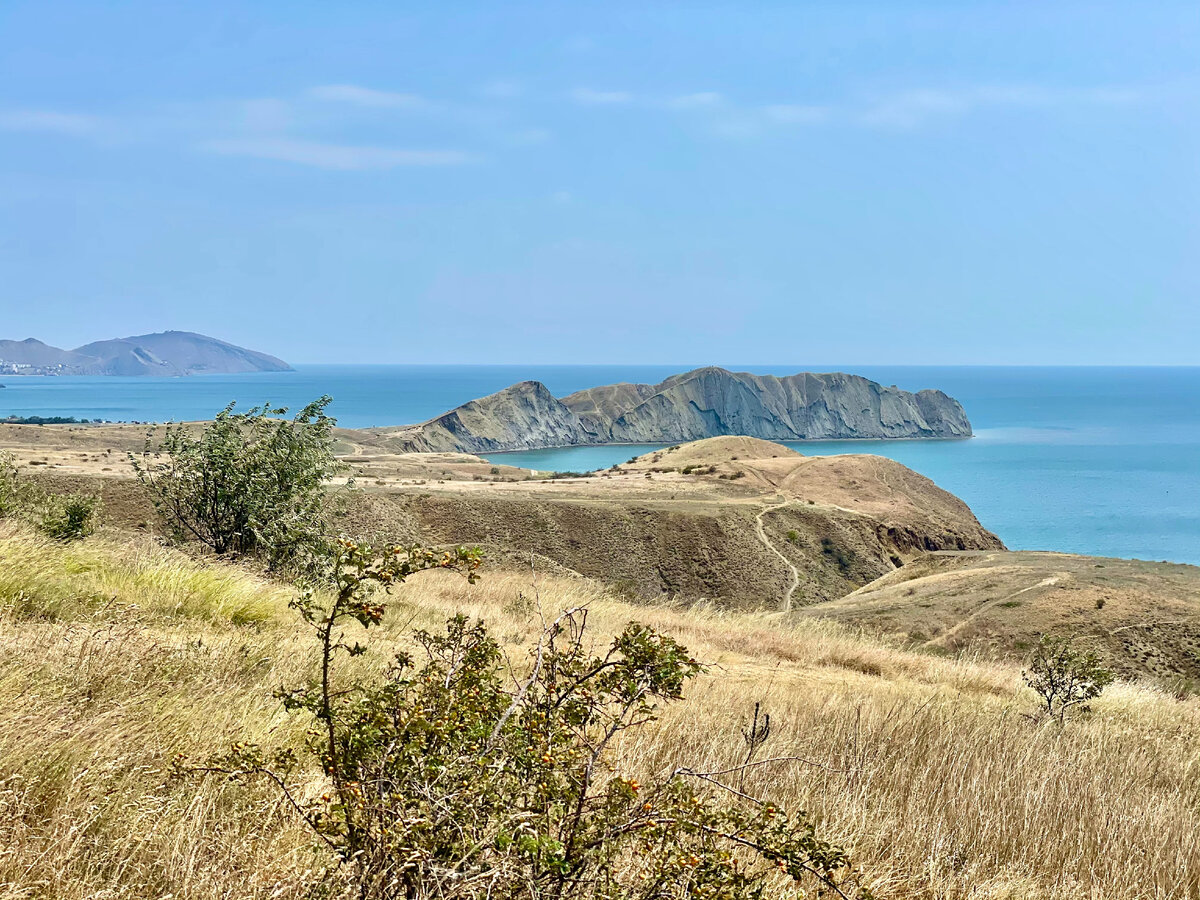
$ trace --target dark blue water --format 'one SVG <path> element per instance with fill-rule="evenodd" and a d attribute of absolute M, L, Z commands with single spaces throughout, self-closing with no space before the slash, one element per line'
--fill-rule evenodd
<path fill-rule="evenodd" d="M 939 388 L 962 401 L 978 435 L 970 441 L 826 442 L 795 445 L 806 454 L 866 452 L 892 457 L 967 500 L 982 522 L 1012 547 L 1200 563 L 1200 368 L 841 367 L 903 389 Z M 0 415 L 60 415 L 130 421 L 207 418 L 233 399 L 244 405 L 268 402 L 296 407 L 324 393 L 334 396 L 333 412 L 347 428 L 422 421 L 463 402 L 529 377 L 543 381 L 556 395 L 615 381 L 658 381 L 679 368 L 655 366 L 463 366 L 311 367 L 290 373 L 186 378 L 0 378 Z M 586 470 L 610 466 L 650 447 L 611 446 L 497 454 L 492 459 L 544 470 Z M 758 373 L 787 374 L 816 366 L 744 366 Z"/>

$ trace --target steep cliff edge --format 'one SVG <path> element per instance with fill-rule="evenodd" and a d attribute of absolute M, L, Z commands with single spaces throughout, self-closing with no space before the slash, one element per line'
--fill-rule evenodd
<path fill-rule="evenodd" d="M 524 381 L 491 395 L 469 402 L 422 425 L 401 429 L 394 433 L 394 442 L 402 452 L 463 452 L 470 453 L 568 445 L 588 442 L 581 427 L 579 417 L 551 394 L 541 382 Z"/>
<path fill-rule="evenodd" d="M 472 452 L 529 449 L 580 444 L 681 442 L 728 435 L 746 435 L 773 441 L 790 440 L 908 438 L 966 438 L 973 432 L 961 404 L 941 391 L 923 390 L 915 394 L 845 373 L 818 374 L 806 373 L 783 377 L 736 373 L 712 366 L 670 377 L 657 385 L 625 383 L 592 388 L 556 400 L 540 382 L 524 382 L 462 406 L 425 423 L 387 432 L 395 448 L 402 451 L 450 451 Z"/>

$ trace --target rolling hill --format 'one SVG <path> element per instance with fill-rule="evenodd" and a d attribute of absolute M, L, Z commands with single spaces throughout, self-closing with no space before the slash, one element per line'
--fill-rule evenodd
<path fill-rule="evenodd" d="M 153 375 L 176 376 L 199 374 L 229 374 L 271 371 L 289 371 L 292 367 L 275 357 L 192 332 L 169 331 L 89 343 L 73 350 L 62 350 L 32 338 L 22 341 L 0 340 L 0 374 L 108 375 L 137 376 Z"/>

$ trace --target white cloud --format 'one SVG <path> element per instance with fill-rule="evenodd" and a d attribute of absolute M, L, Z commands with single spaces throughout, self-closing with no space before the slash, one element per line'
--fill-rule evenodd
<path fill-rule="evenodd" d="M 294 114 L 293 105 L 287 101 L 271 98 L 246 100 L 240 103 L 241 123 L 250 131 L 257 134 L 283 133 L 291 125 Z"/>
<path fill-rule="evenodd" d="M 455 150 L 410 150 L 380 147 L 333 144 L 285 138 L 258 138 L 252 139 L 211 141 L 202 145 L 202 149 L 222 155 L 249 157 L 287 162 L 334 170 L 379 170 L 411 166 L 437 166 L 460 165 L 473 162 L 475 158 L 467 153 Z"/>
<path fill-rule="evenodd" d="M 829 117 L 829 109 L 823 106 L 794 104 L 772 104 L 765 106 L 761 109 L 763 115 L 770 121 L 783 124 L 812 124 L 823 121 Z"/>
<path fill-rule="evenodd" d="M 964 112 L 972 106 L 971 100 L 959 93 L 934 90 L 912 90 L 903 92 L 878 102 L 862 113 L 861 121 L 868 125 L 903 127 L 914 127 L 930 118 Z"/>
<path fill-rule="evenodd" d="M 1115 105 L 1132 103 L 1142 99 L 1142 92 L 1124 88 L 1052 88 L 1035 85 L 998 85 L 951 89 L 929 89 L 904 91 L 875 101 L 860 114 L 859 119 L 865 125 L 912 128 L 934 118 L 965 114 L 978 109 L 992 107 L 1027 108 L 1044 108 L 1085 105 Z"/>
<path fill-rule="evenodd" d="M 315 99 L 373 108 L 409 108 L 426 105 L 420 96 L 410 93 L 384 91 L 348 84 L 316 86 L 308 91 L 309 96 Z"/>
<path fill-rule="evenodd" d="M 575 102 L 586 105 L 618 105 L 631 103 L 634 99 L 633 95 L 627 92 L 619 91 L 600 91 L 584 88 L 580 88 L 571 92 L 570 96 Z"/>
<path fill-rule="evenodd" d="M 483 85 L 480 89 L 480 93 L 487 97 L 495 99 L 514 99 L 523 93 L 522 85 L 516 81 L 504 80 L 493 80 Z"/>
<path fill-rule="evenodd" d="M 722 138 L 738 140 L 744 140 L 759 137 L 763 131 L 764 124 L 761 118 L 750 114 L 746 114 L 739 111 L 718 118 L 710 123 L 709 128 L 713 134 Z"/>
<path fill-rule="evenodd" d="M 545 128 L 534 127 L 507 133 L 502 139 L 507 143 L 514 146 L 531 146 L 545 143 L 552 139 L 553 135 L 551 131 Z"/>
<path fill-rule="evenodd" d="M 980 104 L 1023 106 L 1050 106 L 1072 104 L 1114 105 L 1132 103 L 1143 98 L 1143 92 L 1127 88 L 1077 88 L 1059 89 L 1030 85 L 981 86 L 968 93 Z"/>
<path fill-rule="evenodd" d="M 0 111 L 0 130 L 26 132 L 48 133 L 74 137 L 90 137 L 98 134 L 104 126 L 104 120 L 94 116 L 43 110 L 27 110 Z"/>
<path fill-rule="evenodd" d="M 697 92 L 675 97 L 668 101 L 668 106 L 679 109 L 692 109 L 719 106 L 725 98 L 718 92 Z"/>

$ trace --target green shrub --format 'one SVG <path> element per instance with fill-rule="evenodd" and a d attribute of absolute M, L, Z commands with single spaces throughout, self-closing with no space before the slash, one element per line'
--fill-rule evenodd
<path fill-rule="evenodd" d="M 786 537 L 789 543 L 793 544 L 797 543 L 799 539 L 799 535 L 798 531 L 794 530 L 788 530 Z"/>
<path fill-rule="evenodd" d="M 309 592 L 295 603 L 320 644 L 321 677 L 316 684 L 282 691 L 285 707 L 310 721 L 307 755 L 285 750 L 271 754 L 244 742 L 200 769 L 239 778 L 271 778 L 319 839 L 342 862 L 329 883 L 313 886 L 371 900 L 483 898 L 585 900 L 704 897 L 719 900 L 761 897 L 769 881 L 792 883 L 792 895 L 871 896 L 854 879 L 845 852 L 819 838 L 804 813 L 787 814 L 732 787 L 744 765 L 717 773 L 678 769 L 644 784 L 617 769 L 613 749 L 625 733 L 655 720 L 659 704 L 680 701 L 684 687 L 703 667 L 672 639 L 633 622 L 598 656 L 589 649 L 586 609 L 568 610 L 547 627 L 530 653 L 529 665 L 515 672 L 482 623 L 455 616 L 441 633 L 414 632 L 417 654 L 400 653 L 384 676 L 373 684 L 346 685 L 336 672 L 337 660 L 366 650 L 345 632 L 354 623 L 371 628 L 385 611 L 369 592 L 427 567 L 464 568 L 473 577 L 478 555 L 465 549 L 444 553 L 417 549 L 376 556 L 369 549 L 343 542 L 336 563 L 337 592 L 329 604 Z M 327 779 L 328 792 L 309 803 L 301 791 L 317 769 Z"/>
<path fill-rule="evenodd" d="M 286 408 L 258 407 L 236 414 L 232 404 L 199 429 L 177 424 L 166 426 L 159 441 L 152 427 L 141 456 L 129 455 L 135 471 L 170 530 L 179 538 L 195 539 L 219 554 L 262 554 L 272 566 L 306 557 L 307 552 L 322 549 L 326 481 L 342 469 L 333 456 L 333 419 L 324 413 L 331 398 L 322 396 L 288 421 Z"/>
<path fill-rule="evenodd" d="M 101 508 L 101 502 L 98 496 L 74 492 L 65 495 L 46 494 L 43 498 L 37 524 L 40 529 L 51 538 L 62 540 L 72 540 L 82 538 L 94 533 L 99 512 Z"/>
<path fill-rule="evenodd" d="M 1075 649 L 1069 638 L 1056 639 L 1043 634 L 1023 674 L 1023 680 L 1041 699 L 1046 715 L 1062 724 L 1069 709 L 1086 711 L 1088 702 L 1097 697 L 1114 679 L 1114 674 L 1102 666 L 1093 651 L 1082 652 Z"/>
<path fill-rule="evenodd" d="M 0 517 L 13 517 L 23 519 L 51 537 L 60 540 L 73 540 L 94 533 L 101 504 L 98 496 L 80 493 L 56 494 L 31 481 L 20 477 L 11 453 L 0 452 Z"/>

